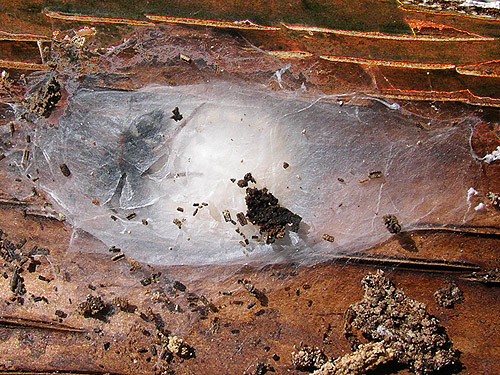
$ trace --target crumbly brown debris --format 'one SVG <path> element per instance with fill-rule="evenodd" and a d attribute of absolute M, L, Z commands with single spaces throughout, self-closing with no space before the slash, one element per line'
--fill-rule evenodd
<path fill-rule="evenodd" d="M 134 307 L 136 306 L 131 305 L 128 299 L 123 297 L 115 297 L 112 302 L 113 306 L 121 311 L 128 312 L 134 312 L 136 308 Z"/>
<path fill-rule="evenodd" d="M 238 221 L 242 227 L 248 224 L 248 222 L 243 212 L 238 212 L 236 216 Z"/>
<path fill-rule="evenodd" d="M 78 306 L 78 310 L 83 316 L 87 318 L 92 317 L 97 317 L 102 316 L 105 312 L 106 306 L 102 298 L 98 296 L 88 295 L 85 301 L 81 302 Z"/>
<path fill-rule="evenodd" d="M 182 338 L 175 336 L 170 336 L 168 340 L 168 342 L 167 349 L 174 354 L 182 358 L 189 358 L 194 356 L 194 349 L 187 344 Z"/>
<path fill-rule="evenodd" d="M 173 222 L 180 230 L 182 227 L 182 221 L 176 218 L 174 220 L 173 218 Z"/>
<path fill-rule="evenodd" d="M 373 369 L 394 359 L 395 351 L 393 348 L 389 347 L 383 342 L 377 342 L 375 343 L 368 343 L 360 346 L 355 352 L 347 354 L 335 360 L 331 360 L 323 364 L 320 369 L 313 372 L 313 375 L 363 375 L 368 371 Z"/>
<path fill-rule="evenodd" d="M 439 325 L 438 319 L 428 313 L 424 304 L 409 298 L 386 277 L 383 271 L 379 270 L 374 274 L 368 274 L 362 281 L 362 286 L 365 292 L 363 300 L 350 306 L 346 313 L 346 336 L 354 348 L 359 347 L 359 342 L 356 333 L 360 334 L 371 341 L 382 341 L 395 352 L 394 358 L 397 362 L 407 365 L 409 369 L 417 374 L 428 374 L 458 363 L 459 353 L 453 349 L 453 345 L 443 327 Z"/>
<path fill-rule="evenodd" d="M 232 218 L 229 210 L 226 209 L 222 211 L 223 217 L 225 221 L 225 222 L 229 222 L 233 224 L 234 225 L 236 225 L 236 223 Z"/>
<path fill-rule="evenodd" d="M 297 349 L 297 352 L 292 352 L 292 364 L 298 370 L 311 372 L 315 370 L 319 369 L 328 361 L 328 357 L 326 355 L 322 350 L 317 347 L 312 347 L 305 345 Z"/>
<path fill-rule="evenodd" d="M 299 225 L 302 219 L 299 215 L 297 215 L 285 208 L 280 206 L 277 198 L 265 188 L 261 189 L 253 188 L 247 188 L 245 200 L 247 207 L 247 211 L 246 216 L 252 224 L 260 226 L 260 233 L 264 233 L 265 242 L 268 244 L 274 243 L 276 239 L 285 237 L 285 230 L 287 225 L 291 225 L 290 230 L 296 233 L 299 229 Z"/>
<path fill-rule="evenodd" d="M 256 181 L 252 175 L 251 173 L 246 173 L 243 179 L 239 180 L 237 183 L 237 185 L 241 188 L 247 187 L 249 182 L 257 183 L 256 182 Z"/>
<path fill-rule="evenodd" d="M 438 305 L 447 308 L 453 308 L 455 304 L 462 303 L 464 300 L 463 293 L 454 282 L 449 282 L 446 287 L 437 290 L 434 294 L 435 299 Z"/>

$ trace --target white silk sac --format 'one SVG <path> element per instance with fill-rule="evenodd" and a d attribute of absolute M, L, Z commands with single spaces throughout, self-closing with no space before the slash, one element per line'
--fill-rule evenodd
<path fill-rule="evenodd" d="M 132 92 L 85 88 L 75 89 L 57 126 L 40 125 L 32 138 L 32 157 L 23 172 L 38 176 L 37 186 L 52 198 L 55 205 L 73 227 L 88 232 L 108 246 L 120 247 L 126 255 L 148 263 L 165 265 L 230 263 L 313 262 L 324 260 L 334 253 L 363 250 L 388 239 L 391 235 L 384 226 L 383 215 L 395 214 L 404 230 L 421 225 L 463 224 L 474 211 L 467 202 L 467 192 L 479 171 L 479 162 L 471 156 L 469 141 L 473 119 L 460 122 L 434 122 L 435 126 L 417 126 L 427 120 L 379 100 L 363 100 L 364 105 L 339 104 L 329 96 L 306 102 L 286 93 L 275 94 L 224 83 L 176 87 L 151 87 Z M 302 217 L 298 233 L 286 229 L 286 235 L 272 244 L 266 244 L 258 227 L 250 223 L 243 226 L 235 219 L 238 213 L 246 214 L 245 190 L 236 183 L 249 171 L 255 179 L 249 187 L 266 188 L 278 199 L 281 206 Z M 68 177 L 60 169 L 64 163 L 71 173 Z M 334 236 L 334 242 L 323 240 L 323 234 Z M 172 118 L 176 106 L 182 118 Z M 229 211 L 232 221 L 223 215 L 224 210 Z"/>

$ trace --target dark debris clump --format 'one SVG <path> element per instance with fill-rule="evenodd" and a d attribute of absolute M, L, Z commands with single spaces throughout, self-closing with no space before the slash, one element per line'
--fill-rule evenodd
<path fill-rule="evenodd" d="M 49 117 L 52 111 L 61 98 L 62 97 L 61 90 L 61 85 L 53 75 L 48 82 L 44 84 L 28 99 L 26 103 L 30 112 L 35 113 L 43 117 Z"/>
<path fill-rule="evenodd" d="M 256 182 L 256 181 L 252 175 L 251 173 L 246 173 L 243 179 L 242 179 L 237 182 L 237 185 L 241 188 L 247 187 L 249 182 L 257 183 Z"/>
<path fill-rule="evenodd" d="M 253 375 L 264 375 L 268 373 L 269 372 L 275 372 L 275 370 L 271 365 L 261 362 L 259 362 L 256 366 Z"/>
<path fill-rule="evenodd" d="M 12 292 L 18 295 L 24 295 L 26 291 L 23 277 L 19 274 L 20 272 L 19 268 L 15 267 L 10 280 L 10 288 Z"/>
<path fill-rule="evenodd" d="M 135 312 L 137 310 L 137 306 L 132 305 L 129 301 L 128 299 L 121 297 L 115 297 L 112 302 L 112 304 L 115 308 L 116 309 L 126 312 L 131 313 Z"/>
<path fill-rule="evenodd" d="M 106 314 L 108 309 L 102 298 L 98 296 L 88 295 L 85 301 L 78 304 L 78 309 L 81 314 L 86 318 L 92 317 L 93 318 L 103 318 Z"/>
<path fill-rule="evenodd" d="M 355 331 L 359 332 L 367 339 L 378 342 L 382 341 L 395 352 L 394 359 L 399 363 L 406 365 L 409 369 L 417 374 L 428 374 L 459 363 L 459 353 L 453 349 L 453 345 L 443 327 L 439 325 L 438 319 L 428 313 L 424 304 L 409 298 L 386 277 L 383 271 L 379 270 L 374 274 L 368 274 L 362 281 L 362 285 L 365 292 L 363 300 L 350 306 L 346 313 L 346 336 L 354 347 L 358 347 L 359 343 Z"/>
<path fill-rule="evenodd" d="M 175 121 L 181 121 L 183 118 L 182 113 L 181 115 L 178 107 L 175 107 L 172 111 L 173 115 L 170 117 Z"/>
<path fill-rule="evenodd" d="M 247 211 L 246 216 L 252 224 L 259 226 L 260 230 L 265 236 L 265 242 L 268 244 L 274 243 L 277 238 L 284 238 L 286 226 L 291 225 L 290 230 L 296 233 L 299 229 L 299 225 L 302 219 L 299 215 L 297 215 L 285 208 L 280 206 L 277 198 L 265 188 L 261 189 L 253 188 L 247 188 L 245 199 L 247 207 Z"/>
<path fill-rule="evenodd" d="M 397 234 L 401 232 L 401 226 L 399 223 L 398 219 L 393 215 L 386 215 L 382 218 L 384 219 L 384 223 L 388 231 L 393 234 Z"/>

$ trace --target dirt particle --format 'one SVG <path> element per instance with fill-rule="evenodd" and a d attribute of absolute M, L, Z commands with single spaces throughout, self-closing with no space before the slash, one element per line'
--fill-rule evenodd
<path fill-rule="evenodd" d="M 256 183 L 256 181 L 252 175 L 251 173 L 246 173 L 243 179 L 239 180 L 237 183 L 237 185 L 241 188 L 247 187 L 249 182 Z"/>
<path fill-rule="evenodd" d="M 334 242 L 334 236 L 333 236 L 329 234 L 324 233 L 322 236 L 322 239 L 329 242 Z"/>
<path fill-rule="evenodd" d="M 29 158 L 30 152 L 28 149 L 25 149 L 23 153 L 23 162 L 27 162 Z"/>
<path fill-rule="evenodd" d="M 262 306 L 267 306 L 269 301 L 267 295 L 266 297 L 265 293 L 255 287 L 253 283 L 249 280 L 238 280 L 238 283 L 243 284 L 244 288 L 248 291 L 250 295 L 254 297 L 259 301 Z"/>
<path fill-rule="evenodd" d="M 66 318 L 68 316 L 64 311 L 60 310 L 56 310 L 55 313 L 56 316 L 63 319 L 64 318 Z"/>
<path fill-rule="evenodd" d="M 23 295 L 26 291 L 24 284 L 24 280 L 22 276 L 18 273 L 20 273 L 20 269 L 17 267 L 15 267 L 12 273 L 9 285 L 12 292 L 18 295 Z"/>
<path fill-rule="evenodd" d="M 180 108 L 176 107 L 172 110 L 173 115 L 171 116 L 171 120 L 172 119 L 177 122 L 177 121 L 181 121 L 183 118 L 182 114 L 180 114 L 179 109 Z"/>
<path fill-rule="evenodd" d="M 112 305 L 117 309 L 124 312 L 130 313 L 134 313 L 137 309 L 137 307 L 131 304 L 127 298 L 121 297 L 115 297 L 112 301 Z"/>
<path fill-rule="evenodd" d="M 114 253 L 118 253 L 122 250 L 121 249 L 116 247 L 117 246 L 112 245 L 114 246 L 112 246 L 107 250 L 110 252 Z"/>
<path fill-rule="evenodd" d="M 275 372 L 275 369 L 271 366 L 270 365 L 263 362 L 258 362 L 253 373 L 253 375 L 264 375 L 268 373 L 269 372 Z"/>
<path fill-rule="evenodd" d="M 191 56 L 190 58 L 189 56 L 182 54 L 179 55 L 179 56 L 181 60 L 189 64 L 192 62 Z"/>
<path fill-rule="evenodd" d="M 464 300 L 463 293 L 454 282 L 448 282 L 446 287 L 437 290 L 434 294 L 435 299 L 438 305 L 447 308 L 453 308 L 455 304 L 462 303 Z"/>
<path fill-rule="evenodd" d="M 65 163 L 61 163 L 63 164 L 59 164 L 61 165 L 59 166 L 62 173 L 65 177 L 69 177 L 71 174 L 71 173 L 68 167 Z"/>
<path fill-rule="evenodd" d="M 195 353 L 194 348 L 190 347 L 183 339 L 176 336 L 170 336 L 168 339 L 168 343 L 167 348 L 170 352 L 180 357 L 181 358 L 190 358 L 195 356 Z"/>
<path fill-rule="evenodd" d="M 179 281 L 174 281 L 173 286 L 173 288 L 182 292 L 185 292 L 187 288 L 186 287 L 184 284 Z"/>
<path fill-rule="evenodd" d="M 286 169 L 289 167 L 289 163 L 285 162 L 283 162 L 283 168 Z"/>
<path fill-rule="evenodd" d="M 382 171 L 377 170 L 375 171 L 370 171 L 369 174 L 369 178 L 371 179 L 375 179 L 382 178 L 383 176 L 383 175 Z"/>
<path fill-rule="evenodd" d="M 126 218 L 127 220 L 131 220 L 137 216 L 138 215 L 134 212 L 130 213 L 126 216 Z"/>
<path fill-rule="evenodd" d="M 248 186 L 248 182 L 243 179 L 239 180 L 238 179 L 237 185 L 241 188 L 247 187 Z"/>
<path fill-rule="evenodd" d="M 180 230 L 182 227 L 182 221 L 177 218 L 176 217 L 173 221 L 173 222 Z"/>
<path fill-rule="evenodd" d="M 142 265 L 134 259 L 128 256 L 127 261 L 131 267 L 130 266 L 130 270 L 129 270 L 131 274 L 135 273 L 136 271 L 141 269 L 142 267 Z"/>
<path fill-rule="evenodd" d="M 226 209 L 222 211 L 222 212 L 225 222 L 229 222 L 234 225 L 236 225 L 236 222 L 231 218 L 231 214 L 230 214 L 229 210 Z"/>
<path fill-rule="evenodd" d="M 248 222 L 243 212 L 238 212 L 236 216 L 238 221 L 241 226 L 244 226 L 248 224 Z"/>
<path fill-rule="evenodd" d="M 107 312 L 107 308 L 104 302 L 100 296 L 94 296 L 89 294 L 86 299 L 86 300 L 78 304 L 78 311 L 86 318 L 92 317 L 93 318 L 102 318 Z"/>
<path fill-rule="evenodd" d="M 396 216 L 392 215 L 386 215 L 382 218 L 384 219 L 384 223 L 388 231 L 393 234 L 397 234 L 401 232 L 401 226 Z"/>
<path fill-rule="evenodd" d="M 498 209 L 500 209 L 500 194 L 491 192 L 488 192 L 487 194 L 487 198 L 488 198 L 492 206 L 493 206 Z"/>
<path fill-rule="evenodd" d="M 111 259 L 113 262 L 116 262 L 121 260 L 124 259 L 125 255 L 124 253 L 120 253 L 118 254 L 113 256 Z"/>

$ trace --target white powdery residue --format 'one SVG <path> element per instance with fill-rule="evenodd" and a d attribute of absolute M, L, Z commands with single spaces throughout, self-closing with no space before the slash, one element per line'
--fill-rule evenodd
<path fill-rule="evenodd" d="M 470 187 L 467 192 L 467 201 L 470 205 L 471 199 L 474 195 L 478 195 L 478 191 L 476 190 L 472 187 Z"/>
<path fill-rule="evenodd" d="M 473 209 L 476 211 L 478 211 L 484 209 L 485 206 L 484 203 L 480 203 Z"/>
<path fill-rule="evenodd" d="M 497 160 L 500 160 L 500 146 L 498 146 L 496 150 L 494 150 L 489 154 L 486 155 L 481 159 L 485 162 L 489 164 L 490 163 Z"/>

